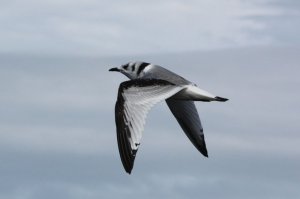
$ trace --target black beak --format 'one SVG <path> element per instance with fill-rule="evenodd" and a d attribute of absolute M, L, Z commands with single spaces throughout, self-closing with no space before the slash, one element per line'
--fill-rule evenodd
<path fill-rule="evenodd" d="M 120 69 L 116 68 L 112 68 L 108 70 L 111 71 L 115 71 L 120 72 Z"/>

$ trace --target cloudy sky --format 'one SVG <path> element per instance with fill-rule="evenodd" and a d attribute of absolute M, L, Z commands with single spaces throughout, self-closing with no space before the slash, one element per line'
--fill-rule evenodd
<path fill-rule="evenodd" d="M 134 0 L 125 1 L 117 0 L 113 1 L 81 0 L 46 0 L 42 1 L 32 0 L 20 1 L 2 0 L 0 8 L 0 23 L 1 27 L 0 36 L 0 52 L 7 53 L 16 53 L 63 54 L 106 55 L 124 55 L 170 52 L 180 52 L 188 50 L 211 49 L 246 46 L 277 44 L 300 44 L 299 4 L 298 0 L 252 0 L 247 2 L 239 0 L 217 0 L 213 1 L 201 0 L 170 0 L 160 1 L 156 0 L 147 2 Z"/>
<path fill-rule="evenodd" d="M 96 1 L 92 0 L 78 1 L 61 0 L 43 1 L 10 1 L 2 0 L 0 8 L 0 193 L 0 199 L 20 199 L 61 198 L 65 199 L 128 198 L 255 198 L 263 199 L 300 198 L 300 135 L 299 111 L 300 35 L 300 2 L 295 0 L 255 0 L 246 2 L 238 0 L 194 1 L 173 0 L 144 2 L 140 1 Z M 165 104 L 161 103 L 154 107 L 148 116 L 142 141 L 132 174 L 126 174 L 119 159 L 114 122 L 114 107 L 119 83 L 127 79 L 124 75 L 107 72 L 111 66 L 118 66 L 132 60 L 143 60 L 162 65 L 196 83 L 202 88 L 231 100 L 225 103 L 196 103 L 204 128 L 210 158 L 203 158 L 185 136 Z"/>

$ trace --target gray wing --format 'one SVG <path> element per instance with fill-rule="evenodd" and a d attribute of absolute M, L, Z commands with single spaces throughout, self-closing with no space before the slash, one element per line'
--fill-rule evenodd
<path fill-rule="evenodd" d="M 165 80 L 174 84 L 179 85 L 184 85 L 191 84 L 191 82 L 173 72 L 166 69 L 160 66 L 150 64 L 151 69 L 146 72 L 141 78 L 144 79 L 160 79 Z"/>
<path fill-rule="evenodd" d="M 202 126 L 200 120 L 197 110 L 193 101 L 176 100 L 171 98 L 170 98 L 166 100 L 166 101 L 171 111 L 177 120 L 183 130 L 187 136 L 193 144 L 198 150 L 200 152 L 205 156 L 208 157 Z"/>
<path fill-rule="evenodd" d="M 177 86 L 167 81 L 162 80 L 148 79 L 137 79 L 135 80 L 127 81 L 120 84 L 118 93 L 118 97 L 115 108 L 115 119 L 117 131 L 117 135 L 118 145 L 120 156 L 122 163 L 126 172 L 130 173 L 133 167 L 134 161 L 140 142 L 142 135 L 147 114 L 151 107 L 157 103 L 170 97 L 184 88 L 185 87 Z"/>

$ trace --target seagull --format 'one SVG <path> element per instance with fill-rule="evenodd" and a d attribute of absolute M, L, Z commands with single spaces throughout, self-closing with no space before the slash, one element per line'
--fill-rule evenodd
<path fill-rule="evenodd" d="M 208 157 L 202 126 L 200 120 L 194 101 L 202 101 L 206 102 L 215 101 L 224 102 L 228 99 L 214 95 L 197 87 L 197 85 L 174 73 L 160 66 L 145 62 L 138 61 L 136 62 L 130 62 L 119 67 L 109 69 L 109 71 L 114 71 L 122 73 L 131 80 L 123 82 L 119 85 L 117 100 L 115 106 L 115 120 L 116 126 L 118 147 L 121 160 L 125 171 L 130 175 L 133 168 L 135 158 L 137 153 L 144 128 L 146 117 L 151 107 L 161 101 L 165 100 L 169 108 L 185 133 L 192 143 L 203 156 Z"/>

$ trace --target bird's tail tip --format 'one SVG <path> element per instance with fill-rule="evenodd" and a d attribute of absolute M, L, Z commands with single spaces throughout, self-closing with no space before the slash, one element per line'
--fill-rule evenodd
<path fill-rule="evenodd" d="M 225 102 L 229 100 L 226 98 L 221 97 L 217 96 L 213 99 L 215 99 L 215 101 Z"/>

